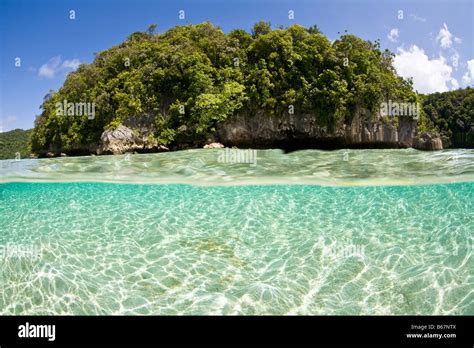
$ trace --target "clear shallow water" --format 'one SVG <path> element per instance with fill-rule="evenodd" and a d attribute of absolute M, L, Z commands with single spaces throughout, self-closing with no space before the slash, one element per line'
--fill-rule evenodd
<path fill-rule="evenodd" d="M 198 150 L 180 153 L 171 169 L 153 170 L 137 169 L 156 160 L 162 169 L 168 162 L 158 155 L 138 155 L 126 160 L 111 156 L 95 158 L 66 158 L 19 162 L 16 172 L 3 167 L 0 189 L 0 243 L 4 252 L 0 261 L 0 314 L 474 314 L 474 289 L 472 245 L 474 226 L 474 181 L 454 183 L 472 175 L 472 152 L 462 150 L 455 166 L 445 153 L 425 153 L 408 150 L 400 157 L 391 150 L 372 150 L 350 153 L 348 163 L 340 164 L 335 153 L 313 152 L 318 161 L 310 162 L 306 170 L 301 160 L 312 151 L 287 155 L 271 150 L 267 159 L 259 160 L 256 166 L 217 163 L 214 168 L 231 168 L 206 181 L 204 172 L 213 170 L 204 165 L 196 169 L 182 163 L 190 157 L 214 156 L 213 151 Z M 288 175 L 321 183 L 321 179 L 310 172 L 329 172 L 328 185 L 215 185 L 219 183 L 259 182 L 245 170 L 264 171 L 277 182 L 288 180 Z M 157 184 L 152 185 L 75 182 L 57 183 L 69 179 L 83 181 L 134 181 Z M 160 179 L 190 180 L 207 185 L 160 184 Z M 122 174 L 108 164 L 123 160 L 133 174 Z M 29 246 L 34 254 L 23 255 L 10 252 L 21 246 Z M 397 182 L 398 186 L 384 186 L 384 174 Z M 415 180 L 426 185 L 400 185 L 406 180 Z M 424 166 L 432 168 L 416 176 L 416 169 Z M 51 181 L 55 182 L 7 182 L 19 178 L 25 181 Z M 440 181 L 452 183 L 435 183 L 437 167 Z M 363 175 L 363 157 L 368 169 Z M 402 168 L 396 168 L 396 158 Z"/>
<path fill-rule="evenodd" d="M 245 163 L 222 163 L 222 150 L 206 150 L 200 149 L 167 153 L 114 156 L 79 157 L 13 161 L 0 161 L 0 182 L 37 181 L 67 182 L 76 181 L 90 181 L 136 183 L 186 183 L 194 185 L 276 184 L 342 185 L 346 186 L 363 185 L 407 185 L 429 183 L 442 183 L 474 181 L 474 149 L 464 149 L 424 152 L 412 149 L 380 150 L 350 150 L 328 151 L 307 150 L 285 154 L 280 150 L 256 150 L 256 166 Z"/>

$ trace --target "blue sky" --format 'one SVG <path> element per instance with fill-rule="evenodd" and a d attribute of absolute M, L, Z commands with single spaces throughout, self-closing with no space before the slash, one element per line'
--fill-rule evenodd
<path fill-rule="evenodd" d="M 162 32 L 173 26 L 189 23 L 197 24 L 207 20 L 220 27 L 226 32 L 236 28 L 250 30 L 254 23 L 260 20 L 270 21 L 273 26 L 299 24 L 306 27 L 315 24 L 332 40 L 345 30 L 368 40 L 380 39 L 382 48 L 387 48 L 396 53 L 395 66 L 400 75 L 413 77 L 416 90 L 425 93 L 449 90 L 474 84 L 474 50 L 473 46 L 474 20 L 474 0 L 300 0 L 282 1 L 256 0 L 192 0 L 186 1 L 131 0 L 0 0 L 0 132 L 18 128 L 31 129 L 43 99 L 50 89 L 57 90 L 62 84 L 67 74 L 76 68 L 78 64 L 92 62 L 94 54 L 121 42 L 132 32 L 146 30 L 151 23 L 158 24 L 157 31 Z M 181 20 L 178 15 L 180 10 L 185 10 L 185 20 Z M 294 11 L 294 20 L 287 18 L 290 10 Z M 70 10 L 75 10 L 75 20 L 70 19 Z M 17 58 L 21 59 L 21 66 L 16 66 Z"/>

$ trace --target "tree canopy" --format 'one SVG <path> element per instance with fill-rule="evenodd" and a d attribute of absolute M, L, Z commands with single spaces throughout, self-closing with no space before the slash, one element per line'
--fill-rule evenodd
<path fill-rule="evenodd" d="M 17 129 L 6 132 L 0 132 L 0 159 L 28 158 L 30 155 L 30 150 L 28 144 L 30 138 L 31 130 L 26 130 Z M 15 156 L 19 153 L 19 157 Z"/>
<path fill-rule="evenodd" d="M 435 93 L 423 97 L 423 109 L 426 115 L 428 125 L 442 136 L 443 143 L 445 147 L 461 147 L 474 148 L 474 89 L 469 87 L 468 88 L 441 93 Z"/>

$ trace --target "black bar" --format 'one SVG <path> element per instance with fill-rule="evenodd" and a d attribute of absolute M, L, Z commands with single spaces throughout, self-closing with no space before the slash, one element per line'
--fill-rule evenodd
<path fill-rule="evenodd" d="M 175 317 L 152 316 L 142 317 L 116 316 L 52 316 L 48 317 L 32 316 L 0 317 L 0 347 L 5 348 L 18 345 L 51 346 L 74 344 L 121 344 L 134 345 L 151 343 L 158 344 L 185 344 L 189 345 L 210 344 L 282 344 L 290 346 L 297 344 L 341 344 L 345 345 L 366 344 L 429 346 L 459 346 L 474 347 L 473 316 L 372 316 L 364 317 L 348 316 L 254 317 L 217 317 L 209 316 L 191 317 L 187 316 Z M 37 325 L 55 325 L 55 341 L 50 341 L 46 338 L 19 338 L 19 326 L 27 323 Z M 408 338 L 407 334 L 436 335 L 441 334 L 456 335 L 456 337 L 432 338 L 434 337 Z"/>

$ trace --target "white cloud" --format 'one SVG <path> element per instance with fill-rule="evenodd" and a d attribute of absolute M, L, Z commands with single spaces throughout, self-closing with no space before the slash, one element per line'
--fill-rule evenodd
<path fill-rule="evenodd" d="M 463 41 L 459 38 L 454 36 L 449 30 L 446 23 L 443 23 L 443 26 L 440 30 L 437 37 L 436 38 L 436 42 L 439 42 L 441 47 L 442 48 L 447 49 L 445 48 L 449 48 L 452 46 L 453 40 L 458 44 L 462 42 Z"/>
<path fill-rule="evenodd" d="M 68 68 L 73 68 L 71 69 L 76 70 L 79 66 L 82 63 L 77 59 L 73 59 L 71 60 L 65 60 L 62 65 L 63 67 Z"/>
<path fill-rule="evenodd" d="M 48 61 L 48 63 L 42 65 L 39 69 L 38 75 L 42 77 L 53 78 L 59 69 L 61 62 L 61 56 L 57 56 L 52 58 Z"/>
<path fill-rule="evenodd" d="M 415 89 L 422 93 L 444 92 L 449 90 L 447 83 L 453 83 L 451 74 L 453 69 L 446 63 L 446 59 L 441 56 L 437 59 L 430 60 L 423 50 L 415 45 L 413 45 L 407 51 L 402 48 L 398 48 L 398 53 L 394 59 L 394 66 L 398 74 L 405 78 L 413 78 L 413 84 Z"/>
<path fill-rule="evenodd" d="M 389 33 L 388 35 L 387 33 L 387 38 L 392 42 L 397 42 L 397 40 L 399 37 L 399 29 L 397 28 L 392 28 Z"/>
<path fill-rule="evenodd" d="M 467 72 L 463 75 L 462 80 L 465 85 L 474 84 L 474 59 L 470 59 L 472 60 L 467 61 Z"/>
<path fill-rule="evenodd" d="M 451 82 L 452 89 L 454 90 L 459 88 L 459 84 L 457 80 L 454 78 L 452 78 L 450 82 Z"/>
<path fill-rule="evenodd" d="M 50 78 L 54 78 L 56 74 L 62 71 L 69 69 L 76 70 L 81 63 L 78 59 L 66 60 L 62 62 L 61 56 L 56 56 L 51 58 L 48 62 L 44 64 L 40 67 L 38 72 L 38 76 L 43 77 Z"/>

